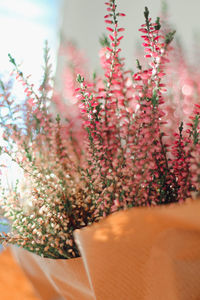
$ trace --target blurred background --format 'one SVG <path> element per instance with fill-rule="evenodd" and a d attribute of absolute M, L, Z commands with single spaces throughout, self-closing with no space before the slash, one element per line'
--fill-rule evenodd
<path fill-rule="evenodd" d="M 48 40 L 51 50 L 51 54 L 54 61 L 56 61 L 56 51 L 58 43 L 58 19 L 60 0 L 17 0 L 19 1 L 11 0 L 0 0 L 0 20 L 1 36 L 0 59 L 0 73 L 4 75 L 13 68 L 9 63 L 8 54 L 9 53 L 15 58 L 18 63 L 22 64 L 23 71 L 28 74 L 32 74 L 33 81 L 37 82 L 42 73 L 43 51 L 44 41 Z"/>
<path fill-rule="evenodd" d="M 46 39 L 49 43 L 52 64 L 55 75 L 55 86 L 58 91 L 62 91 L 63 87 L 62 75 L 63 65 L 63 60 L 62 55 L 58 55 L 59 51 L 59 46 L 69 41 L 74 41 L 77 45 L 85 54 L 88 59 L 90 70 L 95 71 L 100 69 L 98 54 L 100 48 L 99 39 L 105 31 L 104 16 L 106 14 L 104 0 L 0 0 L 0 29 L 1 35 L 0 58 L 0 75 L 5 81 L 12 69 L 8 56 L 8 52 L 14 57 L 17 63 L 21 64 L 21 68 L 26 76 L 31 74 L 32 81 L 37 87 L 41 81 L 42 75 L 43 53 L 44 43 Z M 144 22 L 143 10 L 147 5 L 153 20 L 167 7 L 167 11 L 172 28 L 177 30 L 177 36 L 185 49 L 185 52 L 189 60 L 195 62 L 198 58 L 199 53 L 200 27 L 199 18 L 200 4 L 200 0 L 181 1 L 183 0 L 118 0 L 119 11 L 126 13 L 126 18 L 121 18 L 121 26 L 126 28 L 125 36 L 121 45 L 123 50 L 122 54 L 126 59 L 128 66 L 135 67 L 137 45 L 141 43 L 139 30 L 140 25 Z M 17 169 L 10 163 L 6 176 L 1 176 L 4 181 L 14 180 L 19 174 Z M 0 274 L 4 274 L 2 268 L 6 270 L 8 265 L 1 264 Z M 22 91 L 18 90 L 17 95 L 18 99 L 23 96 Z M 25 298 L 19 296 L 20 300 L 25 299 L 32 299 L 27 294 Z M 3 163 L 6 158 L 0 156 L 0 163 Z M 2 286 L 3 277 L 0 277 L 0 286 Z M 0 225 L 0 230 L 6 230 L 4 226 Z M 1 300 L 11 299 L 5 297 Z M 15 277 L 15 273 L 11 276 Z"/>
<path fill-rule="evenodd" d="M 194 37 L 200 31 L 199 16 L 199 12 L 200 4 L 199 0 L 184 1 L 180 0 L 173 1 L 173 0 L 122 0 L 118 2 L 118 9 L 126 14 L 126 18 L 122 18 L 120 21 L 122 25 L 126 28 L 126 33 L 122 43 L 123 52 L 127 60 L 129 65 L 131 65 L 135 59 L 133 54 L 136 46 L 136 42 L 141 42 L 138 30 L 140 25 L 145 22 L 143 13 L 145 5 L 149 8 L 152 19 L 155 20 L 157 16 L 161 15 L 162 10 L 167 6 L 168 13 L 170 22 L 177 31 L 177 35 L 190 53 L 192 50 Z M 63 0 L 61 4 L 62 6 L 61 14 L 62 18 L 61 25 L 61 37 L 63 38 L 75 40 L 78 44 L 87 54 L 90 59 L 90 63 L 93 68 L 98 66 L 98 60 L 99 38 L 105 30 L 104 20 L 103 16 L 105 15 L 105 5 L 103 0 Z"/>
<path fill-rule="evenodd" d="M 195 43 L 200 45 L 200 31 L 199 14 L 200 4 L 199 0 L 184 1 L 180 0 L 122 0 L 118 2 L 119 11 L 126 13 L 126 18 L 120 18 L 120 24 L 126 28 L 125 36 L 121 43 L 122 49 L 122 55 L 126 58 L 126 62 L 129 67 L 135 67 L 136 51 L 138 47 L 141 43 L 140 34 L 138 30 L 141 24 L 144 23 L 144 16 L 143 14 L 145 5 L 149 8 L 152 19 L 155 20 L 157 16 L 161 15 L 163 10 L 167 10 L 169 21 L 173 28 L 177 31 L 176 36 L 183 45 L 189 59 L 194 61 L 198 57 L 194 57 L 199 53 L 194 45 Z M 92 71 L 100 70 L 98 53 L 100 48 L 99 39 L 105 31 L 105 26 L 104 21 L 105 9 L 104 0 L 62 0 L 60 3 L 59 36 L 62 44 L 67 40 L 71 40 L 75 42 L 80 49 L 85 53 L 88 59 L 90 68 Z M 56 86 L 59 90 L 63 90 L 62 79 L 61 81 L 62 75 L 63 61 L 60 55 L 57 61 Z"/>
<path fill-rule="evenodd" d="M 100 48 L 99 39 L 105 31 L 104 17 L 105 13 L 105 5 L 103 0 L 16 0 L 0 0 L 0 20 L 1 36 L 0 59 L 0 74 L 6 75 L 12 68 L 8 59 L 8 53 L 15 57 L 17 62 L 22 64 L 22 68 L 25 74 L 31 74 L 33 82 L 36 83 L 41 79 L 44 41 L 48 39 L 49 47 L 50 45 L 53 68 L 56 72 L 56 84 L 59 86 L 62 64 L 62 59 L 57 57 L 59 44 L 65 41 L 73 40 L 86 55 L 89 61 L 91 70 L 99 70 L 98 53 Z M 126 18 L 121 19 L 121 25 L 126 28 L 125 37 L 122 42 L 123 54 L 126 58 L 128 66 L 134 66 L 135 62 L 135 52 L 137 44 L 141 44 L 140 35 L 138 31 L 139 26 L 144 22 L 143 12 L 145 6 L 148 6 L 151 15 L 154 20 L 160 14 L 166 5 L 169 17 L 169 21 L 177 31 L 176 35 L 183 44 L 190 58 L 192 57 L 194 50 L 194 41 L 199 39 L 200 26 L 199 21 L 199 12 L 200 4 L 199 0 L 181 1 L 183 0 L 124 0 L 118 2 L 119 10 L 126 13 Z"/>
<path fill-rule="evenodd" d="M 53 69 L 56 70 L 56 84 L 59 85 L 60 77 L 60 70 L 62 67 L 62 59 L 57 59 L 58 48 L 60 43 L 71 40 L 75 41 L 77 46 L 85 52 L 92 70 L 99 70 L 98 53 L 100 48 L 99 39 L 105 31 L 104 17 L 105 12 L 104 0 L 19 0 L 0 0 L 0 20 L 1 36 L 0 59 L 0 74 L 6 75 L 12 68 L 9 62 L 8 53 L 15 57 L 17 62 L 22 64 L 22 68 L 25 74 L 31 74 L 33 82 L 36 83 L 40 80 L 42 73 L 43 49 L 45 40 L 48 40 L 51 51 Z M 135 63 L 135 52 L 137 45 L 141 43 L 140 34 L 138 31 L 139 26 L 144 22 L 143 12 L 145 6 L 148 6 L 151 15 L 154 20 L 160 14 L 166 5 L 169 17 L 169 21 L 177 31 L 176 35 L 183 44 L 190 58 L 192 57 L 194 50 L 194 40 L 198 40 L 200 35 L 199 12 L 200 4 L 199 0 L 181 1 L 183 0 L 124 0 L 118 2 L 119 10 L 126 13 L 126 17 L 120 20 L 122 26 L 126 28 L 125 37 L 122 42 L 123 54 L 126 58 L 128 66 L 133 66 Z"/>

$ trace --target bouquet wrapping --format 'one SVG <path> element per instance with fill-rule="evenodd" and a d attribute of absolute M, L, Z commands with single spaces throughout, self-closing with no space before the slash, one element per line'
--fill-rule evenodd
<path fill-rule="evenodd" d="M 55 260 L 53 259 L 43 258 L 39 256 L 20 248 L 12 247 L 13 254 L 31 282 L 37 294 L 41 299 L 46 300 L 52 300 L 75 299 L 95 299 L 92 292 L 84 267 L 83 262 L 81 258 L 77 258 L 68 260 L 59 259 Z"/>
<path fill-rule="evenodd" d="M 20 249 L 15 250 L 15 254 L 18 258 L 22 267 L 30 279 L 41 298 L 46 300 L 63 299 L 71 300 L 84 299 L 112 300 L 110 299 L 123 300 L 131 299 L 138 300 L 154 300 L 158 299 L 169 300 L 174 299 L 191 300 L 200 298 L 200 224 L 199 213 L 200 201 L 190 202 L 184 204 L 165 207 L 147 208 L 134 208 L 127 211 L 119 212 L 108 217 L 97 224 L 75 231 L 75 238 L 82 257 L 69 260 L 42 258 L 36 255 Z"/>

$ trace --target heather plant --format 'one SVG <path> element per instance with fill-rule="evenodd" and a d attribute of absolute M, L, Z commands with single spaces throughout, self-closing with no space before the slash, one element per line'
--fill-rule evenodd
<path fill-rule="evenodd" d="M 167 94 L 169 69 L 169 59 L 172 49 L 171 45 L 175 32 L 163 30 L 159 17 L 153 22 L 146 7 L 144 12 L 145 22 L 139 30 L 142 34 L 145 64 L 136 59 L 136 71 L 127 70 L 121 52 L 120 45 L 125 29 L 119 26 L 119 20 L 126 15 L 118 11 L 116 0 L 111 0 L 106 3 L 107 12 L 105 19 L 108 34 L 101 39 L 100 58 L 104 76 L 95 75 L 92 80 L 79 64 L 83 62 L 78 51 L 70 44 L 70 53 L 72 62 L 67 70 L 68 85 L 67 90 L 70 103 L 65 104 L 59 95 L 52 94 L 52 87 L 48 47 L 45 48 L 44 78 L 37 92 L 20 70 L 14 59 L 10 55 L 10 59 L 14 66 L 17 79 L 23 84 L 26 97 L 24 104 L 20 106 L 16 104 L 9 89 L 2 82 L 1 107 L 7 108 L 8 113 L 1 116 L 1 124 L 4 129 L 4 139 L 7 145 L 1 148 L 1 153 L 6 153 L 24 170 L 25 184 L 20 190 L 19 186 L 9 193 L 3 192 L 1 203 L 6 215 L 11 221 L 11 232 L 0 237 L 2 242 L 16 244 L 45 257 L 58 258 L 66 258 L 77 257 L 79 253 L 73 238 L 73 231 L 89 225 L 118 210 L 138 206 L 152 206 L 177 202 L 181 203 L 194 193 L 198 193 L 200 180 L 199 165 L 199 120 L 200 108 L 197 97 L 190 94 L 192 109 L 187 117 L 183 114 L 179 114 L 177 126 L 173 126 L 174 122 L 174 114 L 169 112 L 170 104 L 176 97 L 175 85 Z M 61 115 L 56 117 L 49 112 L 53 101 Z M 28 202 L 24 201 L 26 197 L 30 198 Z M 81 69 L 81 74 L 76 74 Z"/>
<path fill-rule="evenodd" d="M 9 90 L 2 83 L 1 106 L 8 109 L 8 114 L 1 117 L 1 125 L 4 129 L 4 141 L 7 143 L 5 147 L 1 148 L 1 153 L 7 153 L 11 158 L 15 162 L 23 169 L 25 178 L 24 183 L 8 194 L 4 191 L 2 195 L 1 204 L 5 212 L 5 216 L 12 220 L 12 225 L 11 233 L 5 234 L 1 238 L 2 241 L 19 245 L 40 255 L 47 257 L 56 258 L 60 257 L 67 258 L 78 256 L 79 254 L 72 235 L 75 228 L 80 228 L 94 222 L 93 210 L 94 212 L 94 207 L 87 193 L 87 188 L 82 180 L 78 143 L 72 135 L 70 122 L 66 123 L 65 125 L 61 124 L 59 116 L 55 119 L 48 111 L 49 94 L 51 93 L 50 67 L 49 60 L 48 49 L 46 46 L 45 53 L 45 68 L 44 77 L 38 92 L 36 93 L 33 86 L 28 83 L 28 80 L 18 68 L 14 59 L 10 55 L 10 59 L 16 70 L 16 76 L 25 88 L 26 99 L 24 104 L 19 107 L 15 102 Z M 24 197 L 29 197 L 28 202 L 24 201 Z"/>
<path fill-rule="evenodd" d="M 104 48 L 105 56 L 103 64 L 105 72 L 105 87 L 98 90 L 97 96 L 88 90 L 83 78 L 78 78 L 81 85 L 79 96 L 82 103 L 85 120 L 85 125 L 90 142 L 88 148 L 91 154 L 91 160 L 90 177 L 98 173 L 98 185 L 93 185 L 94 197 L 97 204 L 97 210 L 100 215 L 106 215 L 116 210 L 132 206 L 164 204 L 181 201 L 188 197 L 193 189 L 198 188 L 192 183 L 190 165 L 193 145 L 199 141 L 193 141 L 194 131 L 198 131 L 198 113 L 196 110 L 196 125 L 191 124 L 192 129 L 184 128 L 181 122 L 170 146 L 165 142 L 167 131 L 164 108 L 165 100 L 163 95 L 167 90 L 163 81 L 165 66 L 168 61 L 168 54 L 175 31 L 168 32 L 164 37 L 161 32 L 161 26 L 159 18 L 153 23 L 149 17 L 149 11 L 145 7 L 145 22 L 139 30 L 142 34 L 146 62 L 148 67 L 144 69 L 137 59 L 138 71 L 131 76 L 129 72 L 124 70 L 124 64 L 119 55 L 120 50 L 120 42 L 123 37 L 121 33 L 125 29 L 118 26 L 118 17 L 124 15 L 116 12 L 116 2 L 108 2 L 108 13 L 105 17 L 106 23 L 110 25 L 107 29 L 109 33 L 110 45 Z M 99 102 L 99 96 L 103 98 Z"/>

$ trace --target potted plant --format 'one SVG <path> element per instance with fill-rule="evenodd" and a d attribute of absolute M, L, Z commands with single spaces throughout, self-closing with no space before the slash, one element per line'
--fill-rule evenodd
<path fill-rule="evenodd" d="M 183 111 L 180 120 L 174 117 L 170 107 L 175 110 L 173 94 L 167 94 L 168 59 L 172 50 L 171 45 L 175 31 L 164 32 L 158 17 L 153 23 L 145 6 L 145 22 L 139 30 L 142 34 L 143 44 L 145 52 L 145 65 L 137 60 L 137 72 L 126 70 L 124 60 L 120 55 L 124 28 L 120 27 L 118 20 L 126 15 L 117 11 L 116 0 L 106 1 L 107 13 L 105 19 L 108 36 L 102 38 L 101 61 L 105 76 L 84 77 L 82 73 L 77 75 L 77 83 L 73 82 L 72 98 L 75 97 L 69 112 L 63 113 L 63 107 L 56 96 L 54 103 L 61 107 L 61 115 L 55 118 L 50 111 L 52 96 L 51 79 L 48 47 L 45 48 L 45 68 L 44 77 L 38 93 L 20 70 L 14 59 L 9 57 L 15 68 L 16 76 L 23 84 L 26 97 L 23 107 L 16 104 L 6 85 L 2 83 L 1 106 L 8 110 L 1 118 L 6 146 L 1 148 L 1 152 L 9 155 L 24 171 L 25 182 L 8 193 L 4 190 L 1 202 L 7 218 L 11 220 L 11 231 L 1 235 L 1 242 L 15 244 L 25 249 L 17 252 L 18 259 L 43 299 L 53 299 L 59 296 L 65 299 L 188 299 L 189 295 L 195 299 L 199 294 L 199 277 L 194 275 L 198 272 L 199 250 L 199 202 L 191 200 L 184 205 L 185 200 L 199 193 L 199 122 L 200 106 L 197 98 L 190 94 L 193 108 L 189 116 Z M 50 295 L 46 292 L 49 285 Z M 160 276 L 165 272 L 163 280 Z"/>

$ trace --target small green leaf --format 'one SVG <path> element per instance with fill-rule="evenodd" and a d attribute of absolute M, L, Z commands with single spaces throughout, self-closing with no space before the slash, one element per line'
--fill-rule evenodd
<path fill-rule="evenodd" d="M 161 26 L 160 22 L 160 18 L 158 16 L 155 23 L 158 25 L 155 26 L 155 30 L 160 30 Z"/>
<path fill-rule="evenodd" d="M 8 54 L 9 60 L 15 67 L 16 65 L 15 59 L 11 56 L 11 54 L 10 53 Z"/>
<path fill-rule="evenodd" d="M 170 31 L 167 35 L 166 33 L 165 40 L 165 42 L 166 46 L 170 44 L 174 38 L 174 36 L 176 32 L 176 30 L 175 30 L 171 32 Z"/>
<path fill-rule="evenodd" d="M 137 68 L 140 70 L 142 70 L 142 67 L 138 59 L 136 59 Z"/>
<path fill-rule="evenodd" d="M 110 47 L 110 42 L 108 38 L 104 33 L 102 36 L 102 37 L 99 38 L 100 45 L 103 47 Z"/>

